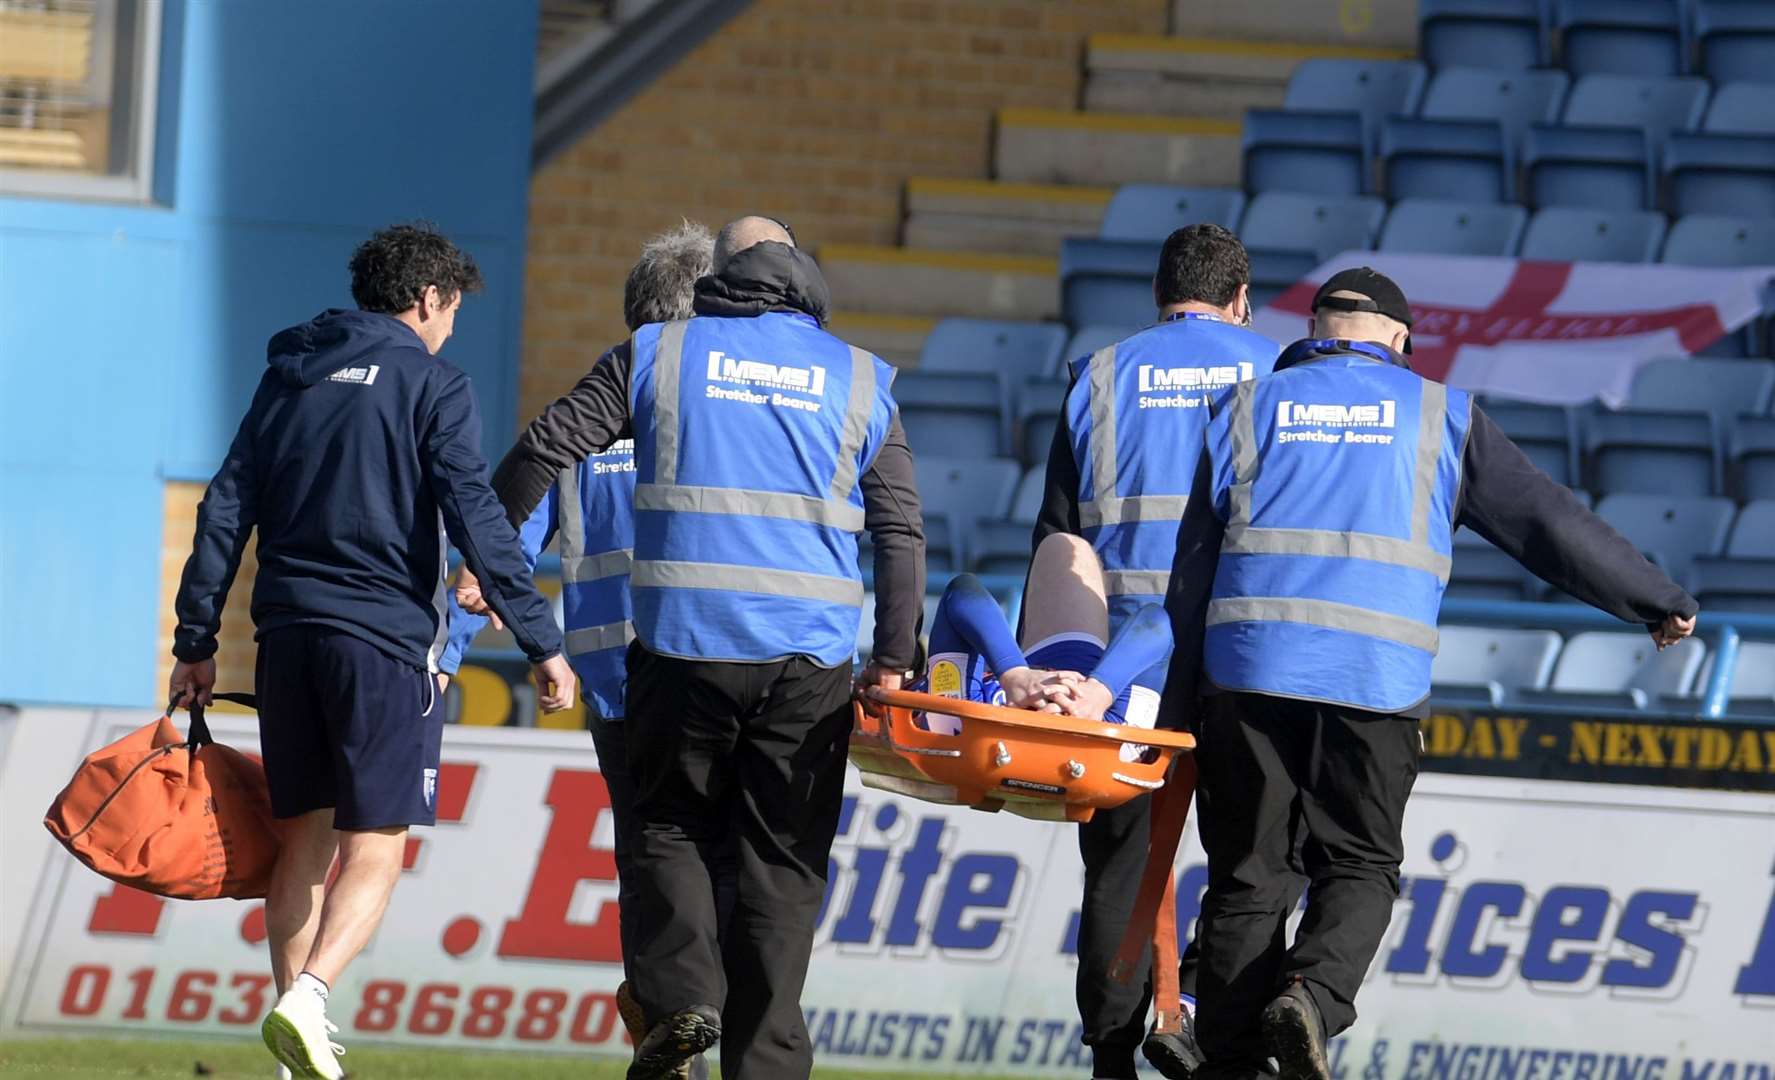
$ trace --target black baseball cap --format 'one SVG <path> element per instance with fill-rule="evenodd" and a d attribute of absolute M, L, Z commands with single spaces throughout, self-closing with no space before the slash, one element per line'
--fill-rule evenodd
<path fill-rule="evenodd" d="M 1343 311 L 1376 313 L 1398 321 L 1409 328 L 1413 321 L 1411 308 L 1403 292 L 1394 281 L 1371 267 L 1358 267 L 1340 271 L 1328 279 L 1315 294 L 1312 305 L 1313 310 L 1327 309 Z M 1330 295 L 1339 292 L 1356 293 L 1357 297 L 1337 297 Z M 1408 336 L 1404 352 L 1411 353 L 1411 344 Z"/>

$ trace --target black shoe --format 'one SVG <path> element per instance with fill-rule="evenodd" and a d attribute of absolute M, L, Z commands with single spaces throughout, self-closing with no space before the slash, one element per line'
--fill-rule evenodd
<path fill-rule="evenodd" d="M 1191 1080 L 1206 1060 L 1195 1038 L 1192 1013 L 1180 1013 L 1181 1029 L 1178 1033 L 1150 1033 L 1142 1047 L 1143 1054 L 1151 1065 L 1169 1080 Z"/>
<path fill-rule="evenodd" d="M 719 1041 L 721 1033 L 720 1013 L 711 1005 L 698 1005 L 676 1013 L 656 1024 L 637 1048 L 635 1057 L 627 1072 L 627 1080 L 667 1080 L 678 1075 L 686 1064 Z"/>
<path fill-rule="evenodd" d="M 1285 991 L 1266 1006 L 1260 1020 L 1266 1046 L 1279 1063 L 1281 1080 L 1333 1080 L 1326 1052 L 1324 1024 L 1317 1006 L 1299 979 L 1293 979 Z"/>

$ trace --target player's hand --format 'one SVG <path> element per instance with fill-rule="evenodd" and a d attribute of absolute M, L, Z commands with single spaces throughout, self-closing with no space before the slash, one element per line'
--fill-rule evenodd
<path fill-rule="evenodd" d="M 465 611 L 471 614 L 486 616 L 491 622 L 495 630 L 504 630 L 504 624 L 498 615 L 484 599 L 478 578 L 464 565 L 459 572 L 455 592 L 456 603 Z"/>
<path fill-rule="evenodd" d="M 446 693 L 451 677 L 448 673 L 440 671 L 436 675 L 437 692 L 440 698 Z"/>
<path fill-rule="evenodd" d="M 532 666 L 538 691 L 538 705 L 544 713 L 560 712 L 571 707 L 575 699 L 577 688 L 577 677 L 563 655 L 557 654 Z"/>
<path fill-rule="evenodd" d="M 871 660 L 857 680 L 858 687 L 878 687 L 891 690 L 899 690 L 904 686 L 905 674 L 902 670 L 885 668 Z"/>
<path fill-rule="evenodd" d="M 213 704 L 213 690 L 216 679 L 216 665 L 213 657 L 191 664 L 180 661 L 176 662 L 169 679 L 169 698 L 173 708 L 188 707 L 194 702 L 206 707 Z"/>
<path fill-rule="evenodd" d="M 1697 620 L 1697 616 L 1683 617 L 1672 614 L 1667 616 L 1661 623 L 1650 625 L 1649 630 L 1660 651 L 1679 642 L 1693 633 Z"/>
<path fill-rule="evenodd" d="M 1018 708 L 1038 709 L 1048 703 L 1047 692 L 1044 685 L 1046 673 L 1037 671 L 1027 666 L 1018 666 L 997 674 L 998 680 L 1005 695 L 1005 701 L 1008 706 Z"/>
<path fill-rule="evenodd" d="M 1064 715 L 1091 720 L 1102 720 L 1114 703 L 1115 697 L 1109 687 L 1095 679 L 1087 677 L 1073 683 L 1065 688 L 1065 693 L 1054 698 Z"/>

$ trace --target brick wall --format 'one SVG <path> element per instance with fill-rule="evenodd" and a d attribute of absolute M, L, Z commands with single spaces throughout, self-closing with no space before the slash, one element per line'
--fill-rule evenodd
<path fill-rule="evenodd" d="M 533 178 L 519 420 L 525 421 L 573 383 L 604 347 L 622 338 L 621 284 L 644 238 L 687 215 L 714 227 L 745 212 L 765 212 L 789 221 L 804 244 L 896 242 L 903 184 L 912 175 L 983 178 L 989 174 L 991 116 L 998 106 L 1072 107 L 1078 104 L 1084 34 L 1095 31 L 1164 33 L 1168 0 L 759 0 Z"/>

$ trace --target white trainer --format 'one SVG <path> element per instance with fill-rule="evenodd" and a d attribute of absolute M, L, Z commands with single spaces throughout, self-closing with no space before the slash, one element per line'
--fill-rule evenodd
<path fill-rule="evenodd" d="M 324 1001 L 314 993 L 302 988 L 293 988 L 283 994 L 262 1025 L 262 1037 L 268 1049 L 293 1076 L 319 1080 L 343 1080 L 345 1074 L 336 1059 L 345 1050 L 328 1038 L 339 1029 L 326 1019 Z"/>
<path fill-rule="evenodd" d="M 294 1076 L 290 1069 L 280 1064 L 277 1069 L 276 1076 L 278 1080 L 294 1080 Z"/>

